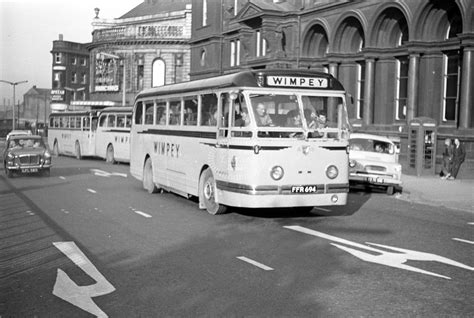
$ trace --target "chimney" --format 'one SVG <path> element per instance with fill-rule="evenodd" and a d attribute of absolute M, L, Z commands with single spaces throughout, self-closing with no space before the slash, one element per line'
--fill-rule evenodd
<path fill-rule="evenodd" d="M 63 41 L 63 34 L 59 34 L 59 41 Z"/>

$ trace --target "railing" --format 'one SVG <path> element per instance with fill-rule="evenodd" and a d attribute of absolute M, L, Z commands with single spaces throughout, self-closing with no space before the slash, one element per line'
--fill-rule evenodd
<path fill-rule="evenodd" d="M 181 39 L 189 36 L 184 33 L 184 26 L 180 25 L 137 25 L 133 26 L 126 26 L 95 30 L 93 33 L 93 41 L 104 41 L 146 39 Z"/>

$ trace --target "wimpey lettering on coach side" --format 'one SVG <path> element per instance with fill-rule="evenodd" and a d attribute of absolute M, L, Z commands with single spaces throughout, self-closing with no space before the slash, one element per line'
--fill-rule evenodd
<path fill-rule="evenodd" d="M 300 77 L 281 76 L 267 76 L 267 85 L 271 86 L 296 87 L 320 88 L 328 88 L 328 80 L 325 78 Z"/>
<path fill-rule="evenodd" d="M 179 144 L 164 142 L 154 142 L 154 152 L 160 155 L 163 155 L 171 157 L 176 158 L 180 157 L 181 153 L 180 152 L 180 146 Z"/>

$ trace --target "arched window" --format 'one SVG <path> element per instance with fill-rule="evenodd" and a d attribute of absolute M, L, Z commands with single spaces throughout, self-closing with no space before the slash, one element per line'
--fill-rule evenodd
<path fill-rule="evenodd" d="M 157 59 L 153 61 L 152 68 L 152 87 L 161 86 L 165 85 L 165 64 L 163 60 L 161 59 Z"/>

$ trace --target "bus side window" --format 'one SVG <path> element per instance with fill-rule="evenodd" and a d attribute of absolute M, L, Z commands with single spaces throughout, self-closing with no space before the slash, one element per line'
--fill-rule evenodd
<path fill-rule="evenodd" d="M 90 127 L 90 118 L 88 117 L 84 117 L 83 120 L 83 128 L 85 129 L 89 129 Z"/>
<path fill-rule="evenodd" d="M 108 117 L 108 122 L 107 127 L 113 127 L 111 128 L 115 127 L 116 117 L 115 115 L 109 114 Z"/>
<path fill-rule="evenodd" d="M 154 103 L 152 102 L 147 102 L 145 105 L 145 125 L 153 125 L 153 119 L 154 113 L 153 115 L 154 109 Z"/>
<path fill-rule="evenodd" d="M 99 127 L 105 127 L 106 119 L 107 119 L 107 115 L 105 113 L 104 115 L 100 116 L 99 121 Z"/>
<path fill-rule="evenodd" d="M 189 97 L 184 98 L 184 125 L 197 125 L 197 111 L 198 105 L 197 96 L 193 96 Z"/>
<path fill-rule="evenodd" d="M 124 115 L 117 115 L 117 127 L 120 128 L 124 128 L 125 126 L 125 119 Z"/>
<path fill-rule="evenodd" d="M 156 111 L 156 124 L 159 125 L 165 125 L 166 123 L 166 102 L 164 101 L 156 101 L 156 106 L 157 104 Z"/>
<path fill-rule="evenodd" d="M 76 128 L 75 123 L 75 117 L 69 117 L 69 128 Z"/>
<path fill-rule="evenodd" d="M 95 118 L 92 118 L 91 129 L 91 131 L 96 131 L 98 122 L 98 118 L 97 117 L 93 117 Z"/>
<path fill-rule="evenodd" d="M 131 127 L 132 120 L 131 119 L 131 115 L 127 115 L 126 117 L 126 121 L 125 126 L 127 128 Z"/>
<path fill-rule="evenodd" d="M 77 116 L 79 117 L 76 117 L 76 127 L 77 129 L 81 129 L 81 117 Z"/>
<path fill-rule="evenodd" d="M 201 96 L 202 105 L 201 106 L 201 125 L 204 126 L 216 126 L 217 124 L 217 96 L 214 94 L 205 94 Z"/>
<path fill-rule="evenodd" d="M 135 108 L 135 119 L 134 123 L 137 124 L 141 125 L 143 122 L 143 106 L 142 102 L 138 102 Z"/>
<path fill-rule="evenodd" d="M 181 121 L 181 101 L 179 100 L 177 101 L 170 101 L 169 116 L 169 125 L 179 125 Z"/>

